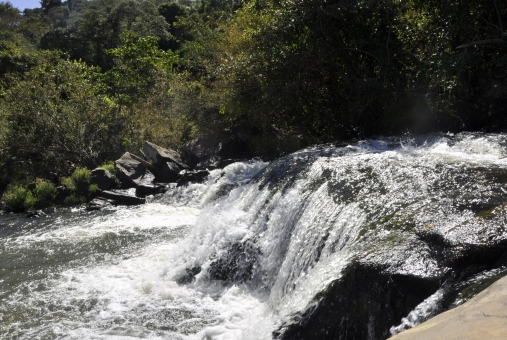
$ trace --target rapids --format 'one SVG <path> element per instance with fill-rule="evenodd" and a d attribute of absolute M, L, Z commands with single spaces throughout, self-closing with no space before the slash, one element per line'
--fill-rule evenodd
<path fill-rule="evenodd" d="M 57 209 L 56 214 L 36 219 L 12 215 L 0 216 L 0 339 L 250 339 L 293 338 L 290 326 L 313 314 L 326 298 L 326 292 L 344 277 L 351 263 L 366 263 L 382 267 L 382 274 L 433 280 L 434 284 L 380 327 L 373 311 L 363 324 L 368 339 L 384 338 L 415 325 L 450 306 L 459 304 L 474 295 L 461 292 L 481 279 L 504 273 L 504 262 L 479 262 L 473 271 L 463 274 L 461 258 L 469 259 L 454 246 L 480 247 L 507 239 L 503 209 L 507 199 L 507 140 L 504 134 L 464 134 L 381 138 L 340 145 L 325 144 L 305 149 L 268 163 L 257 160 L 236 163 L 212 172 L 205 183 L 171 188 L 167 193 L 149 198 L 147 204 L 134 207 L 114 207 L 88 213 L 83 207 Z M 330 339 L 355 337 L 330 335 Z"/>

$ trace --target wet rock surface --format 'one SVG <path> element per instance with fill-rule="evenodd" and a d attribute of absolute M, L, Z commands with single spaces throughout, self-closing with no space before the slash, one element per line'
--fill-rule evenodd
<path fill-rule="evenodd" d="M 179 186 L 183 186 L 187 185 L 191 183 L 203 183 L 205 179 L 209 176 L 210 172 L 207 170 L 195 170 L 193 171 L 184 171 L 184 172 L 180 174 L 179 179 L 177 185 Z"/>
<path fill-rule="evenodd" d="M 163 193 L 167 191 L 167 188 L 163 185 L 157 185 L 153 184 L 151 185 L 147 184 L 137 185 L 135 193 L 137 197 L 145 197 L 149 195 L 153 195 Z"/>
<path fill-rule="evenodd" d="M 210 264 L 207 273 L 210 279 L 231 282 L 244 282 L 250 280 L 252 277 L 254 266 L 256 265 L 260 251 L 251 240 L 240 243 L 236 243 L 229 246 L 225 253 L 213 260 Z"/>
<path fill-rule="evenodd" d="M 138 197 L 129 195 L 129 194 L 123 192 L 103 191 L 99 193 L 99 197 L 105 199 L 110 200 L 113 202 L 117 202 L 117 204 L 132 205 L 137 205 L 146 203 L 146 199 Z"/>
<path fill-rule="evenodd" d="M 385 339 L 390 335 L 389 330 L 392 324 L 404 317 L 416 306 L 428 296 L 439 288 L 439 278 L 423 278 L 412 275 L 391 274 L 381 267 L 375 267 L 359 262 L 351 263 L 344 271 L 343 278 L 334 282 L 324 291 L 319 293 L 315 298 L 317 302 L 302 314 L 294 316 L 295 323 L 284 326 L 273 334 L 275 339 Z"/>

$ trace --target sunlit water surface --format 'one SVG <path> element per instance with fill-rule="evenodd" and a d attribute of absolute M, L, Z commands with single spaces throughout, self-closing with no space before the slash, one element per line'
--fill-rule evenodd
<path fill-rule="evenodd" d="M 414 138 L 391 138 L 365 141 L 339 148 L 329 145 L 303 150 L 290 156 L 285 163 L 272 168 L 261 175 L 268 164 L 260 161 L 235 163 L 222 170 L 214 170 L 205 183 L 176 188 L 163 195 L 150 198 L 147 204 L 134 207 L 115 207 L 96 212 L 86 212 L 83 208 L 61 209 L 49 217 L 30 219 L 20 216 L 5 216 L 0 218 L 0 339 L 268 339 L 282 320 L 305 307 L 319 291 L 340 275 L 340 271 L 359 248 L 354 246 L 375 232 L 364 233 L 364 228 L 372 219 L 394 214 L 402 207 L 413 210 L 415 228 L 423 228 L 433 221 L 421 212 L 426 209 L 449 225 L 458 224 L 470 217 L 472 212 L 455 209 L 456 202 L 450 203 L 439 211 L 430 202 L 445 200 L 448 188 L 434 186 L 447 176 L 452 183 L 463 170 L 478 167 L 507 168 L 505 138 L 501 135 L 437 135 Z M 211 261 L 226 253 L 229 245 L 254 239 L 259 255 L 248 281 L 227 282 L 206 278 Z M 203 268 L 191 284 L 178 284 L 177 280 L 195 265 Z M 427 313 L 439 291 L 413 313 Z M 417 270 L 417 259 L 412 266 L 407 262 L 410 270 Z M 377 230 L 379 235 L 388 231 Z"/>

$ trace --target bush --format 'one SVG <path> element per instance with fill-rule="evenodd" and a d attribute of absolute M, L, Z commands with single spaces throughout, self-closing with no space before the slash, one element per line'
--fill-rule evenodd
<path fill-rule="evenodd" d="M 35 193 L 35 197 L 33 206 L 36 208 L 43 208 L 48 207 L 53 205 L 55 198 L 57 194 L 57 190 L 53 184 L 53 183 L 41 179 L 37 179 L 36 182 Z"/>
<path fill-rule="evenodd" d="M 98 190 L 99 189 L 97 184 L 91 184 L 89 187 L 89 193 L 91 194 L 95 194 Z"/>
<path fill-rule="evenodd" d="M 79 167 L 72 173 L 71 177 L 74 182 L 80 182 L 78 181 L 85 182 L 90 182 L 90 177 L 91 171 L 83 167 Z"/>
<path fill-rule="evenodd" d="M 71 195 L 67 197 L 66 197 L 64 201 L 65 205 L 71 206 L 72 205 L 77 205 L 85 202 L 86 201 L 85 197 L 79 196 L 80 197 L 76 197 L 75 195 Z"/>
<path fill-rule="evenodd" d="M 61 178 L 60 183 L 68 189 L 72 191 L 75 191 L 76 189 L 76 185 L 72 178 L 70 177 L 63 177 L 65 178 Z"/>
<path fill-rule="evenodd" d="M 22 185 L 17 183 L 15 184 L 10 184 L 7 188 L 5 192 L 2 197 L 2 202 L 11 210 L 15 212 L 23 211 L 26 207 L 25 206 L 25 202 L 28 198 L 31 201 L 33 198 L 32 193 Z"/>

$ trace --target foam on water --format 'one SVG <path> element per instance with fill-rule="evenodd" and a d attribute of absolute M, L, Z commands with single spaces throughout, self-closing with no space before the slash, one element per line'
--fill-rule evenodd
<path fill-rule="evenodd" d="M 0 278 L 7 285 L 0 289 L 0 334 L 6 339 L 199 339 L 270 339 L 277 326 L 293 314 L 316 302 L 315 295 L 341 276 L 341 271 L 358 253 L 361 244 L 397 236 L 393 228 L 451 228 L 470 218 L 473 213 L 458 209 L 453 191 L 489 196 L 487 178 L 481 173 L 468 174 L 467 169 L 486 165 L 492 168 L 506 168 L 504 135 L 443 135 L 367 140 L 339 148 L 329 145 L 302 150 L 270 165 L 260 161 L 234 163 L 221 170 L 212 170 L 206 182 L 171 189 L 167 194 L 149 198 L 149 204 L 137 207 L 121 207 L 95 212 L 61 210 L 55 216 L 36 221 L 5 219 L 4 229 L 11 230 L 0 238 L 4 274 Z M 214 280 L 209 277 L 216 261 L 227 258 L 234 246 L 246 244 L 252 247 L 252 256 L 232 269 L 238 280 Z M 436 292 L 409 314 L 393 332 L 413 326 L 436 310 L 442 294 Z M 421 268 L 415 253 L 404 258 L 403 269 L 423 274 L 433 269 Z M 459 183 L 459 176 L 476 179 L 475 187 L 449 187 L 450 183 Z M 201 270 L 186 284 L 177 283 L 193 267 Z M 402 216 L 410 216 L 410 225 L 406 224 Z"/>

